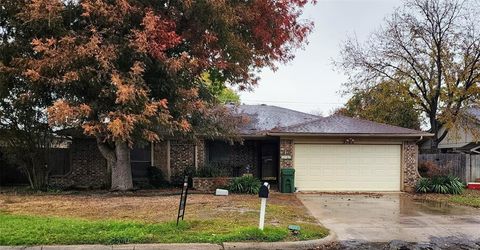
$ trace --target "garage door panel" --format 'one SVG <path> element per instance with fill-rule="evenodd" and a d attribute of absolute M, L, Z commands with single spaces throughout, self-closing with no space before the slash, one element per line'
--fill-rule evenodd
<path fill-rule="evenodd" d="M 400 191 L 400 145 L 333 145 L 311 144 L 295 144 L 294 166 L 296 170 L 296 185 L 298 190 L 330 191 Z"/>

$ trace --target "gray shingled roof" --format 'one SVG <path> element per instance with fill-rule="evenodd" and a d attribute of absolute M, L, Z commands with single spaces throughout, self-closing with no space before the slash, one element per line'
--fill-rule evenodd
<path fill-rule="evenodd" d="M 241 133 L 245 135 L 288 134 L 317 134 L 321 135 L 350 134 L 385 135 L 397 135 L 426 136 L 431 135 L 425 132 L 394 126 L 339 115 L 335 115 L 327 117 L 321 117 L 293 110 L 275 106 L 261 105 L 241 105 L 233 107 L 234 113 L 249 117 L 249 122 L 245 127 L 241 128 Z"/>
<path fill-rule="evenodd" d="M 246 134 L 264 134 L 268 131 L 281 127 L 294 125 L 303 123 L 309 121 L 317 120 L 320 116 L 317 116 L 289 109 L 279 107 L 275 106 L 263 105 L 240 105 L 235 107 L 234 108 L 234 113 L 241 115 L 249 117 L 249 123 L 245 127 L 241 128 L 241 133 Z"/>
<path fill-rule="evenodd" d="M 334 115 L 329 117 L 321 118 L 307 122 L 291 126 L 287 126 L 273 130 L 272 133 L 311 134 L 388 134 L 411 135 L 426 135 L 429 133 L 385 124 L 383 124 L 361 119 L 348 117 L 340 115 Z"/>

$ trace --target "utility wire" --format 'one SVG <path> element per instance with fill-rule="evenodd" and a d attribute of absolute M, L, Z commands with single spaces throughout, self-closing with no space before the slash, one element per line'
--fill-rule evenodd
<path fill-rule="evenodd" d="M 337 102 L 309 102 L 291 101 L 274 101 L 260 100 L 242 99 L 240 100 L 243 102 L 249 102 L 268 103 L 283 103 L 298 104 L 317 105 L 327 105 L 325 104 L 333 105 L 331 104 L 338 105 L 336 104 L 340 105 L 345 103 Z"/>

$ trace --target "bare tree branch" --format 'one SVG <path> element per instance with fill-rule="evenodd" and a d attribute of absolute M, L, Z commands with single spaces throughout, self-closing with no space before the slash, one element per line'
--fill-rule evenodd
<path fill-rule="evenodd" d="M 433 145 L 434 149 L 444 139 L 461 114 L 463 109 L 471 104 L 480 94 L 480 35 L 477 31 L 479 23 L 472 8 L 472 1 L 451 0 L 407 0 L 403 8 L 396 10 L 386 22 L 384 27 L 372 34 L 371 38 L 361 45 L 355 40 L 348 40 L 343 47 L 340 60 L 336 61 L 335 65 L 343 70 L 347 74 L 349 81 L 345 83 L 346 89 L 370 88 L 386 81 L 392 84 L 408 84 L 408 95 L 412 98 L 428 119 L 430 126 L 430 131 L 436 135 Z M 444 130 L 440 135 L 439 130 L 443 125 Z"/>

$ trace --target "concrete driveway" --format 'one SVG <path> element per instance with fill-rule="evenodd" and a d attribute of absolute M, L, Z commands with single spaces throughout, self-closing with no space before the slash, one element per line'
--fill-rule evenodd
<path fill-rule="evenodd" d="M 397 240 L 411 242 L 428 242 L 435 238 L 458 237 L 468 240 L 478 241 L 480 237 L 480 209 L 457 206 L 451 206 L 443 203 L 412 200 L 410 195 L 398 193 L 371 195 L 341 195 L 319 194 L 298 194 L 299 198 L 314 216 L 324 225 L 336 233 L 340 241 L 353 241 L 386 242 Z"/>

